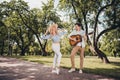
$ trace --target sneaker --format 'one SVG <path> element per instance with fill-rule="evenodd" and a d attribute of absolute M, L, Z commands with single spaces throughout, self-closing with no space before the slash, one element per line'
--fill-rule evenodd
<path fill-rule="evenodd" d="M 56 73 L 56 70 L 52 70 L 52 73 Z"/>
<path fill-rule="evenodd" d="M 82 73 L 84 72 L 81 70 L 79 70 L 80 75 Z"/>
<path fill-rule="evenodd" d="M 56 70 L 56 74 L 59 75 L 60 70 L 57 68 Z"/>
<path fill-rule="evenodd" d="M 73 69 L 72 67 L 68 72 L 70 73 L 75 71 L 74 67 Z"/>

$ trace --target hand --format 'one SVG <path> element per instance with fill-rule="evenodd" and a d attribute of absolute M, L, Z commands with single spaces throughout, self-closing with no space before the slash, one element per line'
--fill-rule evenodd
<path fill-rule="evenodd" d="M 45 33 L 46 36 L 49 31 L 48 30 L 48 28 Z"/>
<path fill-rule="evenodd" d="M 75 41 L 77 40 L 74 38 L 69 37 L 71 38 L 68 39 Z"/>
<path fill-rule="evenodd" d="M 71 40 L 76 41 L 76 39 L 74 38 Z"/>

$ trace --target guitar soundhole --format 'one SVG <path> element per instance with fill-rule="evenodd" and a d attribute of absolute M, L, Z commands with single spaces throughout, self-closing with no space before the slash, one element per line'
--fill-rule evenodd
<path fill-rule="evenodd" d="M 78 37 L 75 39 L 78 40 Z"/>

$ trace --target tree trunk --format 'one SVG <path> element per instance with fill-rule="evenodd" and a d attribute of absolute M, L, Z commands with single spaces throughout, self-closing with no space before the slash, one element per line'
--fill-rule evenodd
<path fill-rule="evenodd" d="M 25 50 L 23 49 L 21 49 L 21 53 L 20 54 L 21 56 L 25 56 Z"/>
<path fill-rule="evenodd" d="M 1 54 L 2 56 L 4 53 L 4 41 L 2 41 L 2 43 Z"/>
<path fill-rule="evenodd" d="M 101 12 L 106 8 L 114 4 L 115 0 L 112 0 L 112 2 L 110 4 L 106 5 L 101 8 L 100 9 L 97 14 L 95 20 L 94 33 L 93 40 L 93 44 L 94 48 L 98 55 L 102 60 L 102 61 L 106 63 L 110 63 L 106 55 L 100 50 L 99 49 L 97 43 L 98 42 L 96 38 L 96 31 L 97 27 L 98 23 L 97 25 L 98 21 L 98 18 Z"/>
<path fill-rule="evenodd" d="M 43 47 L 40 40 L 38 35 L 35 33 L 36 36 L 38 40 L 39 44 L 41 48 L 42 54 L 40 55 L 45 56 L 47 56 L 47 53 L 45 49 L 46 47 L 45 46 Z"/>
<path fill-rule="evenodd" d="M 29 28 L 29 24 L 28 26 L 27 24 L 24 20 L 22 16 L 19 12 L 19 10 L 17 10 L 18 13 L 22 21 L 26 26 L 28 28 L 35 34 L 38 40 L 42 53 L 43 56 L 46 56 L 47 54 L 46 50 L 44 49 L 46 48 L 43 48 L 42 44 L 37 33 L 30 27 Z"/>
<path fill-rule="evenodd" d="M 110 62 L 105 54 L 100 50 L 99 49 L 96 44 L 95 46 L 94 44 L 95 51 L 96 51 L 98 56 L 101 58 L 102 62 L 106 63 L 110 63 Z"/>
<path fill-rule="evenodd" d="M 25 54 L 23 50 L 20 55 L 21 56 L 25 56 Z"/>
<path fill-rule="evenodd" d="M 12 46 L 13 45 L 9 44 L 8 49 L 8 56 L 12 56 Z"/>

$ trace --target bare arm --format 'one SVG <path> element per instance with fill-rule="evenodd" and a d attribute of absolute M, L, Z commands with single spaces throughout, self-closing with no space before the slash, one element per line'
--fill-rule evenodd
<path fill-rule="evenodd" d="M 70 40 L 76 41 L 76 39 L 74 38 L 69 37 Z"/>
<path fill-rule="evenodd" d="M 47 35 L 49 31 L 48 28 L 45 33 L 45 35 Z"/>
<path fill-rule="evenodd" d="M 85 43 L 87 40 L 87 36 L 85 35 L 83 36 Z"/>
<path fill-rule="evenodd" d="M 46 31 L 45 34 L 46 36 L 49 32 L 50 33 L 51 26 L 49 26 Z"/>

